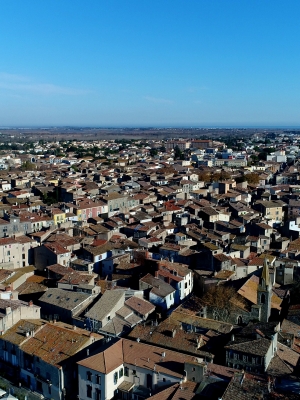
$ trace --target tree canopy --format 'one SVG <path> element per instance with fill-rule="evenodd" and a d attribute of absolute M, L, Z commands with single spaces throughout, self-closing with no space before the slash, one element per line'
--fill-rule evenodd
<path fill-rule="evenodd" d="M 209 289 L 207 293 L 203 297 L 203 301 L 211 310 L 213 314 L 215 319 L 226 322 L 229 320 L 233 312 L 239 308 L 237 307 L 243 307 L 245 303 L 244 299 L 239 295 L 237 293 L 234 288 L 226 286 L 222 284 L 221 285 L 215 286 Z"/>

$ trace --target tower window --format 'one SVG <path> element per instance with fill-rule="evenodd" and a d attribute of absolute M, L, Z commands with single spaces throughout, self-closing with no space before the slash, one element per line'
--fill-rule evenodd
<path fill-rule="evenodd" d="M 265 294 L 261 294 L 261 303 L 264 304 L 265 304 L 266 301 Z"/>

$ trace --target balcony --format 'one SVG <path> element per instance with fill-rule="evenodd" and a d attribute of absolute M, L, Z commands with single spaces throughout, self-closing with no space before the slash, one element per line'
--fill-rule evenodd
<path fill-rule="evenodd" d="M 49 385 L 50 387 L 52 384 L 51 380 L 48 379 L 43 377 L 44 376 L 42 376 L 38 374 L 33 375 L 35 376 L 36 380 L 40 381 Z"/>

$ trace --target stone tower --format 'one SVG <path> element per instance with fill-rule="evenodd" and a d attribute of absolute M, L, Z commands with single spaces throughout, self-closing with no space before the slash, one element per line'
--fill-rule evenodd
<path fill-rule="evenodd" d="M 260 321 L 264 322 L 268 322 L 271 312 L 271 308 L 272 286 L 269 271 L 269 267 L 267 257 L 265 257 L 261 276 L 259 280 L 259 283 L 257 291 L 257 305 L 259 305 L 261 309 L 260 316 Z"/>

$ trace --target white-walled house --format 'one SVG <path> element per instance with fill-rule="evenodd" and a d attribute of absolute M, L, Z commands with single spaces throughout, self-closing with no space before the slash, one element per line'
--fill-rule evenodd
<path fill-rule="evenodd" d="M 163 310 L 167 310 L 175 304 L 175 298 L 176 290 L 168 283 L 158 277 L 154 277 L 150 274 L 148 274 L 139 280 L 139 289 L 144 291 L 145 294 L 149 301 Z"/>
<path fill-rule="evenodd" d="M 156 271 L 155 276 L 166 282 L 172 286 L 176 290 L 175 297 L 175 303 L 179 303 L 181 301 L 191 293 L 193 288 L 193 275 L 191 271 L 186 264 L 175 263 L 163 260 L 157 263 L 158 271 Z"/>
<path fill-rule="evenodd" d="M 205 373 L 206 365 L 202 359 L 135 341 L 125 339 L 121 339 L 105 350 L 95 355 L 78 362 L 79 400 L 86 400 L 92 399 L 97 400 L 106 400 L 111 399 L 115 396 L 125 400 L 147 398 L 158 390 L 176 383 L 182 383 L 187 381 L 201 381 Z"/>

